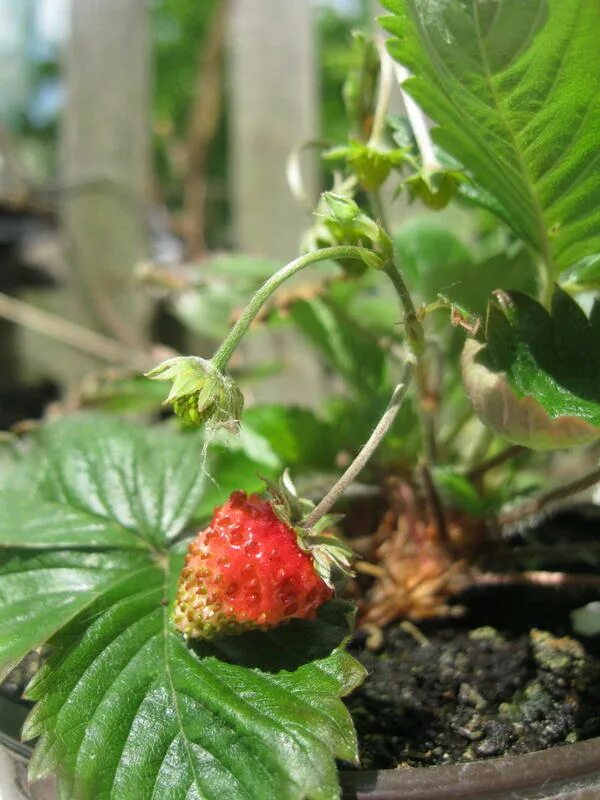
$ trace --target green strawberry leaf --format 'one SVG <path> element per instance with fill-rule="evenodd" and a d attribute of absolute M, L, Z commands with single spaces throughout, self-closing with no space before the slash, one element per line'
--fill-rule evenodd
<path fill-rule="evenodd" d="M 580 306 L 565 292 L 556 287 L 550 312 L 530 297 L 520 292 L 498 293 L 498 302 L 490 304 L 486 329 L 487 346 L 479 360 L 495 371 L 504 370 L 509 376 L 512 385 L 520 396 L 532 395 L 538 400 L 552 419 L 569 413 L 600 427 L 600 300 L 596 301 L 591 315 L 588 319 Z"/>
<path fill-rule="evenodd" d="M 478 257 L 472 254 L 470 250 L 448 226 L 426 217 L 411 220 L 401 226 L 395 235 L 394 241 L 399 260 L 411 289 L 424 303 L 433 303 L 441 294 L 477 314 L 485 313 L 489 295 L 495 289 L 517 289 L 535 294 L 537 285 L 536 265 L 530 255 L 523 246 L 507 248 Z"/>
<path fill-rule="evenodd" d="M 386 359 L 377 337 L 361 327 L 339 307 L 324 298 L 316 298 L 309 301 L 302 300 L 293 304 L 290 315 L 297 326 L 322 354 L 331 367 L 340 373 L 352 388 L 360 394 L 370 394 L 375 391 L 386 381 Z"/>
<path fill-rule="evenodd" d="M 515 291 L 496 293 L 496 302 L 490 303 L 483 347 L 468 341 L 463 358 L 463 372 L 468 392 L 480 416 L 496 431 L 519 443 L 538 448 L 562 447 L 594 440 L 600 436 L 600 300 L 596 300 L 588 319 L 578 304 L 558 286 L 554 292 L 551 313 L 528 295 Z"/>
<path fill-rule="evenodd" d="M 393 14 L 382 22 L 394 36 L 389 48 L 393 56 L 414 74 L 404 87 L 439 125 L 433 132 L 434 140 L 469 171 L 472 177 L 502 208 L 502 214 L 518 235 L 539 253 L 553 276 L 584 258 L 600 252 L 600 182 L 598 178 L 598 155 L 600 151 L 600 51 L 598 44 L 600 5 L 594 0 L 386 0 L 384 4 Z"/>
<path fill-rule="evenodd" d="M 185 532 L 206 483 L 201 464 L 201 437 L 164 428 L 145 429 L 96 417 L 57 422 L 41 429 L 31 455 L 37 465 L 28 496 L 3 493 L 0 509 L 0 666 L 9 667 L 31 649 L 48 642 L 51 654 L 28 688 L 28 697 L 36 703 L 25 726 L 24 737 L 38 739 L 30 768 L 33 780 L 56 771 L 62 800 L 144 800 L 186 797 L 303 800 L 328 800 L 339 796 L 335 757 L 356 761 L 356 740 L 350 716 L 340 699 L 363 679 L 363 668 L 340 647 L 349 632 L 347 605 L 333 602 L 322 608 L 318 621 L 297 621 L 268 633 L 188 646 L 171 624 L 171 606 L 185 550 L 176 540 Z"/>

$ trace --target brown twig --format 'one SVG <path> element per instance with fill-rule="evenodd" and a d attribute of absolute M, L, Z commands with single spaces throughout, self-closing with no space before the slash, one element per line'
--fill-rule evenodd
<path fill-rule="evenodd" d="M 559 588 L 570 587 L 593 588 L 600 589 L 600 574 L 585 574 L 544 571 L 525 571 L 523 572 L 499 573 L 482 573 L 473 575 L 473 584 L 479 586 L 524 585 L 533 585 Z"/>
<path fill-rule="evenodd" d="M 600 466 L 590 472 L 567 484 L 555 488 L 532 499 L 527 500 L 515 508 L 500 515 L 498 520 L 501 526 L 511 525 L 542 511 L 549 506 L 561 500 L 572 496 L 600 482 Z"/>
<path fill-rule="evenodd" d="M 205 210 L 207 186 L 206 171 L 211 145 L 217 133 L 221 117 L 223 92 L 223 69 L 226 23 L 229 6 L 228 0 L 220 0 L 214 12 L 211 24 L 202 47 L 198 65 L 197 84 L 187 137 L 187 172 L 183 190 L 183 232 L 191 255 L 196 256 L 205 250 Z"/>
<path fill-rule="evenodd" d="M 101 334 L 4 294 L 0 292 L 0 317 L 39 333 L 44 336 L 48 336 L 104 361 L 115 364 L 125 364 L 145 372 L 155 364 L 155 359 L 148 353 L 130 348 Z"/>

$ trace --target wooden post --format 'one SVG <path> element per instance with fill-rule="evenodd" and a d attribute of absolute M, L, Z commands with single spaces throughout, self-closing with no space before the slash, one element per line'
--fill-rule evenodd
<path fill-rule="evenodd" d="M 67 101 L 63 122 L 61 147 L 65 188 L 64 221 L 74 275 L 89 310 L 98 325 L 119 338 L 134 344 L 144 337 L 140 327 L 146 317 L 144 295 L 133 287 L 133 268 L 146 252 L 145 207 L 149 162 L 149 41 L 147 27 L 147 5 L 145 0 L 78 0 L 72 2 L 70 39 L 66 55 Z"/>
<path fill-rule="evenodd" d="M 317 135 L 317 89 L 315 44 L 310 0 L 235 0 L 232 8 L 230 62 L 231 88 L 232 161 L 231 172 L 235 220 L 234 228 L 237 245 L 243 249 L 288 260 L 297 253 L 299 238 L 307 222 L 307 216 L 292 196 L 286 182 L 286 163 L 291 149 Z"/>
<path fill-rule="evenodd" d="M 72 0 L 70 8 L 70 31 L 64 61 L 67 96 L 60 133 L 62 223 L 67 265 L 63 291 L 29 298 L 48 309 L 107 334 L 129 345 L 141 346 L 149 307 L 143 291 L 135 286 L 134 273 L 135 264 L 147 255 L 145 212 L 149 172 L 150 119 L 150 55 L 146 0 Z M 61 346 L 40 341 L 38 336 L 28 347 L 31 356 L 53 361 L 50 371 L 64 378 L 75 377 L 94 363 L 69 354 Z"/>
<path fill-rule="evenodd" d="M 231 147 L 231 183 L 234 223 L 234 240 L 239 250 L 273 257 L 284 263 L 297 255 L 301 235 L 310 222 L 310 215 L 292 196 L 286 181 L 286 163 L 292 149 L 318 135 L 318 86 L 316 68 L 315 35 L 310 0 L 233 0 L 229 39 Z M 323 392 L 323 375 L 316 356 L 293 331 L 282 331 L 275 334 L 257 334 L 243 351 L 249 362 L 279 362 L 285 365 L 283 372 L 276 378 L 263 381 L 254 391 L 255 400 L 271 402 L 298 402 L 303 405 L 317 405 Z M 313 164 L 308 159 L 306 177 L 310 187 L 314 177 Z"/>

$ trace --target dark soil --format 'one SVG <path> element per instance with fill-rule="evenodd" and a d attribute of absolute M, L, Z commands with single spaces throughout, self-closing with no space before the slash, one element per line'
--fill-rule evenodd
<path fill-rule="evenodd" d="M 575 639 L 569 623 L 570 610 L 598 597 L 588 591 L 567 592 L 554 589 L 504 586 L 471 591 L 458 600 L 468 609 L 461 619 L 431 621 L 412 631 L 396 624 L 387 630 L 378 653 L 368 648 L 365 634 L 357 634 L 351 648 L 370 673 L 364 685 L 347 700 L 358 731 L 362 768 L 389 768 L 466 762 L 506 754 L 519 754 L 600 735 L 600 641 Z"/>

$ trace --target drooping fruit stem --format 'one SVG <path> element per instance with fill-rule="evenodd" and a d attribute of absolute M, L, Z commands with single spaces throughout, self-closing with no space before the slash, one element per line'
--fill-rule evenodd
<path fill-rule="evenodd" d="M 297 273 L 309 266 L 325 260 L 353 260 L 362 261 L 369 265 L 374 254 L 365 248 L 347 245 L 341 245 L 325 248 L 305 254 L 293 260 L 272 275 L 256 292 L 215 354 L 212 359 L 212 363 L 219 371 L 224 371 L 232 355 L 254 319 L 268 299 L 280 285 Z"/>
<path fill-rule="evenodd" d="M 343 474 L 312 511 L 300 523 L 303 528 L 310 528 L 330 510 L 366 465 L 391 427 L 402 405 L 411 378 L 412 368 L 410 364 L 405 367 L 401 382 L 396 386 L 386 409 L 367 441 L 356 457 Z"/>

